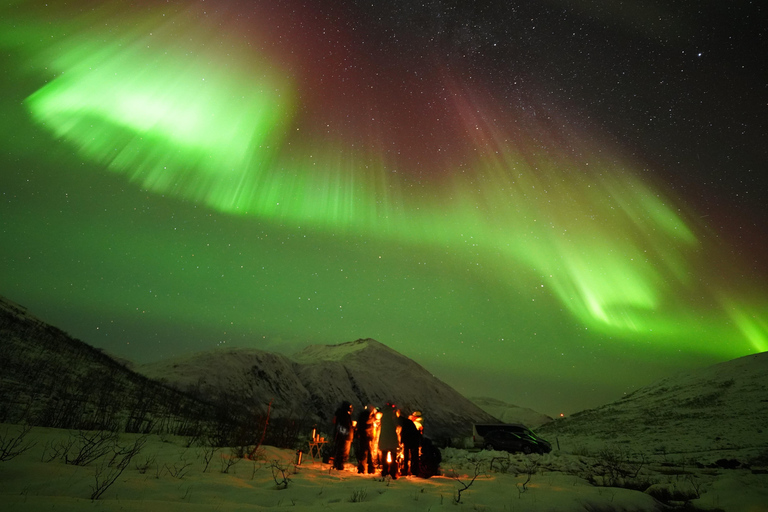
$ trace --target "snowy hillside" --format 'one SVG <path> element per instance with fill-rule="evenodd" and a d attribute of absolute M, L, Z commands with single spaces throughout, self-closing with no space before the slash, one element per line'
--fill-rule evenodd
<path fill-rule="evenodd" d="M 188 429 L 191 422 L 204 421 L 212 416 L 211 407 L 134 372 L 103 352 L 34 317 L 22 306 L 0 297 L 0 422 L 20 423 L 61 428 L 114 429 L 130 432 L 169 431 L 177 432 Z"/>
<path fill-rule="evenodd" d="M 260 416 L 219 416 L 269 402 L 286 414 L 329 415 L 342 398 L 362 403 L 395 400 L 403 409 L 418 408 L 424 412 L 426 433 L 461 431 L 475 421 L 512 421 L 535 425 L 542 415 L 493 400 L 478 400 L 491 411 L 499 411 L 501 418 L 490 418 L 419 365 L 374 340 L 310 347 L 291 357 L 251 350 L 225 350 L 147 366 L 159 377 L 212 399 L 209 405 L 136 374 L 94 348 L 29 315 L 23 307 L 0 299 L 0 499 L 7 510 L 79 510 L 88 506 L 114 510 L 186 510 L 190 509 L 261 510 L 289 506 L 298 510 L 356 510 L 419 511 L 423 510 L 638 511 L 768 512 L 768 353 L 756 354 L 662 380 L 611 404 L 547 423 L 535 430 L 553 443 L 554 451 L 542 456 L 447 448 L 442 451 L 441 474 L 428 480 L 410 477 L 393 481 L 378 475 L 357 475 L 353 457 L 342 472 L 308 455 L 307 446 L 311 423 L 270 421 L 264 445 L 247 458 L 242 445 L 220 443 L 239 439 L 243 425 L 260 438 L 263 426 Z M 215 422 L 200 413 L 209 406 L 216 410 Z M 297 447 L 304 450 L 304 461 L 297 465 Z M 95 439 L 102 451 L 86 451 Z"/>
<path fill-rule="evenodd" d="M 346 399 L 358 408 L 366 404 L 381 405 L 391 401 L 405 411 L 420 410 L 425 418 L 425 433 L 436 439 L 461 438 L 471 435 L 472 423 L 498 421 L 412 360 L 372 339 L 361 340 L 329 346 L 321 345 L 311 346 L 290 357 L 252 349 L 231 349 L 202 353 L 180 359 L 166 360 L 137 367 L 138 371 L 152 378 L 161 379 L 182 389 L 200 393 L 204 396 L 215 396 L 220 393 L 237 394 L 265 408 L 270 401 L 274 416 L 307 416 L 316 420 L 320 428 L 327 426 L 337 406 Z"/>
<path fill-rule="evenodd" d="M 281 415 L 300 415 L 300 410 L 294 410 L 294 405 L 299 407 L 309 399 L 310 394 L 297 377 L 294 371 L 292 361 L 282 355 L 252 349 L 227 349 L 218 351 L 197 353 L 188 356 L 136 366 L 136 370 L 147 376 L 173 385 L 183 390 L 200 395 L 205 398 L 216 398 L 223 392 L 235 394 L 245 401 L 256 404 L 265 411 L 271 400 L 273 404 L 273 410 Z"/>
<path fill-rule="evenodd" d="M 768 447 L 768 351 L 744 357 L 686 373 L 673 376 L 641 389 L 616 402 L 594 409 L 581 412 L 565 419 L 559 419 L 540 428 L 538 432 L 546 437 L 558 438 L 563 449 L 588 448 L 607 444 L 631 446 L 649 453 L 662 454 L 710 454 L 704 458 L 717 459 L 727 454 L 754 454 Z"/>
<path fill-rule="evenodd" d="M 504 423 L 516 423 L 523 424 L 531 428 L 535 428 L 552 421 L 552 417 L 538 412 L 534 410 L 513 405 L 497 399 L 486 397 L 470 397 L 470 400 L 482 409 L 499 420 Z"/>

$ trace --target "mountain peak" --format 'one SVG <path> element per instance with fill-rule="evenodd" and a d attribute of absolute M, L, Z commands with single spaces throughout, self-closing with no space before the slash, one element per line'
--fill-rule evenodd
<path fill-rule="evenodd" d="M 256 350 L 207 353 L 195 358 L 160 362 L 142 366 L 141 371 L 153 378 L 162 377 L 184 389 L 198 390 L 208 396 L 217 396 L 223 391 L 230 395 L 246 397 L 251 403 L 270 404 L 273 417 L 310 417 L 322 428 L 329 423 L 333 412 L 342 401 L 349 401 L 356 407 L 372 404 L 381 405 L 394 400 L 403 411 L 421 410 L 428 422 L 430 436 L 450 437 L 470 435 L 472 424 L 498 421 L 411 359 L 373 339 L 359 339 L 354 341 L 333 345 L 312 345 L 289 357 Z"/>
<path fill-rule="evenodd" d="M 397 353 L 385 345 L 371 338 L 361 339 L 334 345 L 311 345 L 292 355 L 291 358 L 298 362 L 313 361 L 340 361 L 350 356 L 362 351 L 375 350 L 384 350 L 388 352 Z"/>

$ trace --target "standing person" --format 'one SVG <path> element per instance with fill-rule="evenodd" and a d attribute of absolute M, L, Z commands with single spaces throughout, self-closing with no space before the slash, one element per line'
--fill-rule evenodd
<path fill-rule="evenodd" d="M 353 439 L 353 421 L 351 416 L 353 408 L 351 403 L 344 401 L 336 411 L 334 418 L 335 427 L 334 430 L 334 468 L 340 470 L 344 470 L 344 464 L 348 458 L 351 444 Z"/>
<path fill-rule="evenodd" d="M 357 470 L 360 474 L 364 473 L 367 465 L 367 473 L 371 475 L 374 471 L 373 456 L 374 421 L 375 421 L 373 406 L 365 406 L 361 411 L 358 417 L 355 432 L 355 454 L 358 462 L 357 466 Z"/>
<path fill-rule="evenodd" d="M 387 403 L 382 411 L 381 426 L 381 430 L 379 440 L 379 449 L 381 453 L 382 475 L 384 477 L 390 475 L 392 479 L 398 479 L 397 458 L 397 453 L 400 442 L 399 435 L 400 428 L 397 418 L 397 412 L 393 404 Z"/>
<path fill-rule="evenodd" d="M 419 476 L 423 478 L 428 478 L 440 474 L 440 470 L 439 468 L 442 458 L 440 450 L 433 444 L 429 438 L 424 437 L 422 440 L 422 448 L 419 469 Z"/>
<path fill-rule="evenodd" d="M 372 449 L 374 465 L 377 467 L 381 467 L 381 453 L 379 449 L 379 441 L 381 430 L 381 421 L 382 415 L 381 408 L 376 407 L 373 414 L 373 428 Z"/>
<path fill-rule="evenodd" d="M 408 417 L 404 416 L 400 416 L 401 434 L 400 436 L 403 446 L 404 457 L 402 474 L 407 475 L 417 475 L 419 471 L 419 448 L 421 444 L 421 433 L 415 423 L 412 419 L 413 415 Z"/>

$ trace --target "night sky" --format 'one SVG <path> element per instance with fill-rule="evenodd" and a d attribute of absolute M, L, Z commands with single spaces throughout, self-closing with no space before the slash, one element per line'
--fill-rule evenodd
<path fill-rule="evenodd" d="M 141 363 L 221 347 L 251 347 L 289 354 L 311 343 L 338 343 L 371 337 L 415 360 L 467 396 L 491 396 L 553 415 L 600 405 L 671 374 L 768 349 L 768 129 L 767 9 L 758 1 L 593 0 L 489 1 L 341 0 L 93 1 L 53 2 L 9 0 L 0 7 L 1 154 L 0 159 L 0 293 L 67 332 L 114 355 Z"/>

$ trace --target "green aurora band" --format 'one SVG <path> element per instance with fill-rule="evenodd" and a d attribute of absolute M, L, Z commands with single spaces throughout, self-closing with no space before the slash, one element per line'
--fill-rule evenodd
<path fill-rule="evenodd" d="M 739 279 L 723 249 L 701 239 L 707 228 L 674 197 L 639 177 L 643 165 L 622 156 L 620 151 L 568 130 L 519 112 L 514 120 L 501 121 L 491 96 L 458 85 L 447 77 L 445 83 L 456 115 L 464 129 L 473 160 L 422 180 L 398 171 L 402 164 L 372 138 L 369 145 L 350 146 L 338 132 L 321 138 L 302 127 L 302 78 L 276 54 L 242 43 L 243 35 L 235 29 L 224 34 L 215 18 L 200 19 L 195 8 L 174 12 L 155 9 L 132 19 L 123 14 L 117 24 L 96 24 L 93 20 L 117 18 L 104 11 L 63 22 L 54 44 L 36 46 L 32 58 L 55 75 L 25 100 L 34 121 L 73 147 L 87 160 L 121 174 L 141 188 L 205 206 L 228 215 L 252 216 L 283 226 L 311 227 L 322 232 L 361 235 L 382 243 L 395 242 L 482 265 L 493 279 L 514 291 L 541 286 L 580 324 L 619 339 L 642 340 L 670 349 L 732 357 L 768 349 L 765 295 Z M 11 37 L 40 42 L 52 29 L 46 24 L 29 21 Z M 722 273 L 722 280 L 699 280 L 703 273 Z"/>

